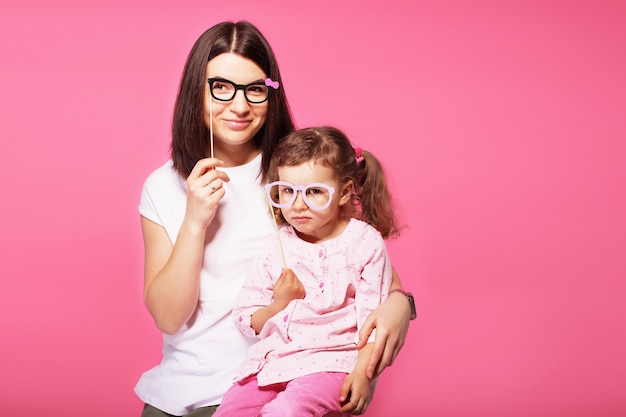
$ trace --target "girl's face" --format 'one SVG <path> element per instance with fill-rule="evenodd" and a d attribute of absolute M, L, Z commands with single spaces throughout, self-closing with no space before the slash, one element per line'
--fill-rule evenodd
<path fill-rule="evenodd" d="M 341 186 L 335 178 L 335 173 L 332 168 L 320 165 L 310 161 L 297 166 L 286 166 L 277 168 L 280 181 L 286 181 L 294 185 L 306 185 L 314 183 L 322 183 L 330 186 L 335 189 L 330 205 L 326 208 L 321 210 L 312 210 L 304 201 L 299 190 L 292 205 L 281 209 L 284 217 L 289 224 L 293 226 L 300 238 L 311 243 L 318 243 L 338 236 L 343 230 L 348 221 L 340 219 L 340 207 L 349 202 L 353 186 L 351 182 Z"/>
<path fill-rule="evenodd" d="M 215 100 L 211 95 L 208 82 L 205 87 L 204 106 L 204 118 L 207 128 L 211 129 L 210 109 L 209 105 L 212 105 L 214 146 L 215 150 L 215 156 L 222 159 L 226 159 L 227 155 L 240 152 L 245 149 L 257 151 L 253 146 L 251 140 L 262 127 L 266 120 L 268 105 L 268 101 L 257 104 L 249 103 L 246 99 L 243 90 L 237 90 L 233 99 L 227 102 Z M 245 85 L 251 83 L 266 80 L 266 75 L 260 67 L 250 60 L 234 53 L 224 53 L 208 61 L 206 72 L 206 78 L 218 78 L 231 81 L 236 84 Z"/>

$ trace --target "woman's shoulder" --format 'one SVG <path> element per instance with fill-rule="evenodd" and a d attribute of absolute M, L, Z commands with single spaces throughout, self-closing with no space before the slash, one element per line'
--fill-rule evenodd
<path fill-rule="evenodd" d="M 173 167 L 172 161 L 168 160 L 149 174 L 145 180 L 142 189 L 142 200 L 149 199 L 156 203 L 171 199 L 186 193 L 186 179 L 182 178 L 178 172 Z"/>
<path fill-rule="evenodd" d="M 151 172 L 149 174 L 146 179 L 146 182 L 152 182 L 160 180 L 168 179 L 169 178 L 180 177 L 178 173 L 174 170 L 173 166 L 173 162 L 170 158 L 162 164 Z"/>
<path fill-rule="evenodd" d="M 151 189 L 167 187 L 173 185 L 178 187 L 180 183 L 184 180 L 176 170 L 174 169 L 172 160 L 168 160 L 160 166 L 152 171 L 147 177 L 144 182 L 144 189 Z"/>
<path fill-rule="evenodd" d="M 139 204 L 139 212 L 145 217 L 159 224 L 164 224 L 165 218 L 173 213 L 177 213 L 184 212 L 185 197 L 186 193 L 186 181 L 175 171 L 171 159 L 150 173 L 144 182 L 141 192 Z"/>

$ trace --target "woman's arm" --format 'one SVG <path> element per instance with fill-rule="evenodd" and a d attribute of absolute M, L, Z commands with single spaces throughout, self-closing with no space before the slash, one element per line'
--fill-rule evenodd
<path fill-rule="evenodd" d="M 185 215 L 174 246 L 163 227 L 143 217 L 141 222 L 145 251 L 144 276 L 144 301 L 158 328 L 165 333 L 172 334 L 178 332 L 181 328 L 193 315 L 197 307 L 200 288 L 200 271 L 202 266 L 206 229 L 214 217 L 220 200 L 224 194 L 221 182 L 229 180 L 226 174 L 211 168 L 222 164 L 217 159 L 207 158 L 198 162 L 187 179 L 187 201 Z"/>
<path fill-rule="evenodd" d="M 392 292 L 388 299 L 368 316 L 359 333 L 359 343 L 357 348 L 362 348 L 367 343 L 369 336 L 375 327 L 376 335 L 372 350 L 367 365 L 366 374 L 369 379 L 379 376 L 386 367 L 392 365 L 394 361 L 405 342 L 411 317 L 411 307 L 407 298 L 404 294 L 397 292 Z M 401 289 L 402 287 L 397 271 L 393 268 L 392 275 L 392 282 L 390 290 Z"/>
<path fill-rule="evenodd" d="M 144 301 L 158 328 L 164 333 L 175 334 L 191 318 L 198 302 L 200 267 L 202 260 L 202 253 L 197 246 L 203 246 L 204 238 L 203 234 L 181 229 L 176 246 L 172 245 L 163 227 L 143 217 L 141 221 L 145 250 L 144 275 Z"/>

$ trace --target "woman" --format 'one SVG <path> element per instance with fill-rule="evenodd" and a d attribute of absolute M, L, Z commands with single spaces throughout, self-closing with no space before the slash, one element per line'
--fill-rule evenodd
<path fill-rule="evenodd" d="M 267 174 L 271 152 L 277 142 L 294 128 L 275 57 L 268 43 L 258 29 L 246 22 L 223 22 L 207 30 L 195 43 L 186 62 L 174 112 L 172 135 L 172 159 L 153 172 L 144 183 L 139 207 L 145 248 L 144 301 L 157 326 L 164 334 L 162 362 L 141 377 L 134 390 L 146 405 L 142 416 L 211 416 L 231 383 L 236 370 L 253 340 L 241 335 L 231 317 L 231 311 L 242 285 L 243 278 L 263 240 L 273 232 L 273 226 L 260 184 Z M 409 302 L 401 293 L 393 296 L 370 315 L 360 335 L 363 345 L 374 326 L 377 330 L 373 352 L 368 363 L 368 375 L 377 375 L 392 362 L 404 342 L 410 315 Z M 392 289 L 401 287 L 395 273 Z"/>

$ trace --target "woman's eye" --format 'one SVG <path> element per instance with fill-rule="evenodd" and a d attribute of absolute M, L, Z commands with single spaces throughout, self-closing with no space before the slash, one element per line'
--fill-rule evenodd
<path fill-rule="evenodd" d="M 247 87 L 247 93 L 254 95 L 265 95 L 267 92 L 267 87 L 263 85 L 252 85 Z"/>

